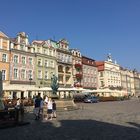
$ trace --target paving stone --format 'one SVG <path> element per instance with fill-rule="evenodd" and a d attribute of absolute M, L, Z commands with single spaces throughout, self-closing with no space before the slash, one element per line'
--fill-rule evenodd
<path fill-rule="evenodd" d="M 90 104 L 86 104 L 82 103 L 76 105 L 80 106 L 84 106 L 78 110 L 71 111 L 57 112 L 57 118 L 51 121 L 52 120 L 42 120 L 36 121 L 34 120 L 34 116 L 31 111 L 25 115 L 25 120 L 30 122 L 30 125 L 20 126 L 4 129 L 0 129 L 0 139 L 3 140 L 139 140 L 140 138 L 140 102 L 139 102 L 135 99 L 131 100 L 124 101 L 106 102 L 102 102 Z"/>

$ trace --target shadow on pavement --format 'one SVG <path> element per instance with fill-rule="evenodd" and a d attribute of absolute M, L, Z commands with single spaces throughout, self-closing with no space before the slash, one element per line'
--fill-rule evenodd
<path fill-rule="evenodd" d="M 140 138 L 140 125 L 130 122 L 128 123 L 135 126 L 138 128 L 122 126 L 103 122 L 101 122 L 93 120 L 53 120 L 51 121 L 42 122 L 40 121 L 34 121 L 29 125 L 18 127 L 11 128 L 0 130 L 0 139 L 3 140 L 30 140 L 139 140 Z"/>

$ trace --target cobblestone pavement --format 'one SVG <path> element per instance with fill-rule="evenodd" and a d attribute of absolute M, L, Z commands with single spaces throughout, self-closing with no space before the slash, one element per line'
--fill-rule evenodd
<path fill-rule="evenodd" d="M 35 121 L 32 113 L 28 113 L 26 116 L 26 121 L 28 121 L 31 123 L 29 125 L 13 127 L 12 128 L 0 129 L 0 140 L 140 140 L 140 103 L 138 100 L 134 99 L 132 100 L 123 101 L 109 102 L 103 102 L 91 104 L 86 104 L 82 103 L 80 104 L 76 104 L 78 105 L 80 109 L 72 111 L 69 111 L 57 112 L 57 119 L 45 121 Z"/>

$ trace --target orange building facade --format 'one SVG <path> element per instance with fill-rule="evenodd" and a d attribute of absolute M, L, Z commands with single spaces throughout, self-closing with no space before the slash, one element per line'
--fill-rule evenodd
<path fill-rule="evenodd" d="M 10 49 L 9 44 L 10 40 L 8 36 L 2 32 L 0 32 L 0 70 L 2 73 L 2 79 L 4 84 L 9 83 L 9 75 L 10 61 L 9 62 L 10 58 L 10 54 L 9 47 Z"/>

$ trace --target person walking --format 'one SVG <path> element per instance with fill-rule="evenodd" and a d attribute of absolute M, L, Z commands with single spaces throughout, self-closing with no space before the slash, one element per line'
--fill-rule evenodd
<path fill-rule="evenodd" d="M 38 96 L 36 96 L 34 107 L 35 120 L 39 120 L 39 115 L 40 107 L 41 99 L 39 94 Z"/>
<path fill-rule="evenodd" d="M 53 118 L 56 118 L 56 105 L 55 100 L 52 100 L 52 107 L 53 109 L 52 110 Z"/>
<path fill-rule="evenodd" d="M 21 101 L 21 99 L 19 97 L 16 102 L 16 106 L 15 107 L 16 109 L 20 109 Z"/>
<path fill-rule="evenodd" d="M 44 102 L 42 98 L 41 97 L 40 106 L 39 114 L 42 118 L 43 120 L 44 115 L 44 111 L 43 110 L 44 106 Z"/>

